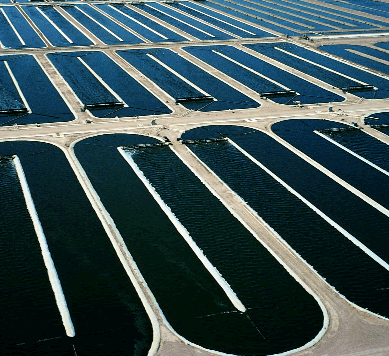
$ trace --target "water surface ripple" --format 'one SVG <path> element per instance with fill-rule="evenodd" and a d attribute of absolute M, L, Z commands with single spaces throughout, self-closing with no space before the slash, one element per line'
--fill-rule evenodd
<path fill-rule="evenodd" d="M 323 277 L 342 294 L 355 303 L 380 315 L 389 316 L 389 309 L 386 301 L 388 297 L 389 272 L 371 258 L 313 211 L 299 199 L 293 195 L 229 143 L 192 144 L 187 146 L 237 193 L 307 261 Z M 380 213 L 377 215 L 375 209 L 371 209 L 358 198 L 351 201 L 351 207 L 346 204 L 353 195 L 340 187 L 315 169 L 262 132 L 250 128 L 226 126 L 209 126 L 188 131 L 183 135 L 184 139 L 228 136 L 315 205 L 329 215 L 332 210 L 333 220 L 339 223 L 339 217 L 346 205 L 344 216 L 349 215 L 348 219 L 343 219 L 341 223 L 350 222 L 346 230 L 354 223 L 355 228 L 351 233 L 358 233 L 358 238 L 368 245 L 370 240 L 372 246 L 379 253 L 379 246 L 385 247 L 384 235 L 386 236 L 388 219 Z M 371 239 L 371 230 L 376 228 L 377 235 Z M 363 224 L 370 219 L 370 224 Z"/>
<path fill-rule="evenodd" d="M 237 219 L 233 217 L 221 203 L 179 159 L 168 147 L 162 149 L 136 150 L 131 153 L 134 160 L 169 207 L 184 226 L 201 249 L 231 286 L 245 306 L 250 309 L 247 313 L 263 336 L 253 348 L 256 353 L 273 353 L 293 349 L 303 345 L 315 337 L 322 325 L 322 313 L 314 300 L 284 269 Z M 243 352 L 236 349 L 236 353 Z"/>
<path fill-rule="evenodd" d="M 34 352 L 39 340 L 65 337 L 65 333 L 44 263 L 37 237 L 28 211 L 19 180 L 13 161 L 0 158 L 0 188 L 2 193 L 0 197 L 0 257 L 2 265 L 0 272 L 1 295 L 0 300 L 0 312 L 1 316 L 0 327 L 0 349 L 2 355 L 14 355 L 20 352 Z"/>
<path fill-rule="evenodd" d="M 215 265 L 249 310 L 244 315 L 235 309 L 220 287 L 204 267 L 129 165 L 118 152 L 117 147 L 156 142 L 155 139 L 133 135 L 116 134 L 98 136 L 81 141 L 75 147 L 76 154 L 106 208 L 109 212 L 168 321 L 180 335 L 204 347 L 220 351 L 247 355 L 279 352 L 302 346 L 316 336 L 323 324 L 323 315 L 316 301 L 298 284 L 285 271 L 255 239 L 222 205 L 184 165 L 169 148 L 155 148 L 137 149 L 133 156 L 136 162 L 179 220 L 183 223 L 204 253 Z"/>
<path fill-rule="evenodd" d="M 122 355 L 129 352 L 135 355 L 143 355 L 147 353 L 152 340 L 152 331 L 150 321 L 137 294 L 115 252 L 111 243 L 61 149 L 47 143 L 37 142 L 0 142 L 0 155 L 19 155 L 31 193 L 63 290 L 74 326 L 76 337 L 67 339 L 63 330 L 53 324 L 44 331 L 48 334 L 41 343 L 25 345 L 27 355 L 61 355 L 74 354 L 74 350 L 79 355 Z M 39 324 L 44 324 L 45 308 L 40 316 L 35 309 L 36 317 L 33 324 L 27 324 L 14 335 L 22 342 L 26 341 L 19 335 L 29 332 L 33 335 Z M 35 265 L 28 266 L 28 261 L 31 257 L 21 251 L 22 258 L 26 258 L 26 276 Z M 38 308 L 40 303 L 39 294 L 34 294 L 35 300 L 31 300 L 32 308 Z M 25 309 L 21 308 L 18 312 L 23 317 Z M 10 209 L 9 214 L 14 216 L 17 212 Z M 26 218 L 23 223 L 28 225 L 32 223 Z M 20 283 L 17 287 L 21 290 L 25 287 Z M 49 318 L 57 317 L 57 311 Z M 15 319 L 19 316 L 13 315 Z"/>

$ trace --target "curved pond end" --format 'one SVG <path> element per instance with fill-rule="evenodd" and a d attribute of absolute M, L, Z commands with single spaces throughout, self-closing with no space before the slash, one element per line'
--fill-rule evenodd
<path fill-rule="evenodd" d="M 101 223 L 77 179 L 63 151 L 55 145 L 36 141 L 12 141 L 0 143 L 0 156 L 17 155 L 24 172 L 25 182 L 28 186 L 30 192 L 28 200 L 34 203 L 36 224 L 44 233 L 47 242 L 46 257 L 50 253 L 57 274 L 73 325 L 75 335 L 71 330 L 66 337 L 63 325 L 61 333 L 58 323 L 60 319 L 58 309 L 50 313 L 45 307 L 41 309 L 53 319 L 57 318 L 55 330 L 51 324 L 44 324 L 35 308 L 24 307 L 33 310 L 28 314 L 34 314 L 30 323 L 19 322 L 16 334 L 9 338 L 2 339 L 2 346 L 6 351 L 13 350 L 26 354 L 71 354 L 122 355 L 128 353 L 140 356 L 148 353 L 153 340 L 153 332 L 149 318 Z M 54 300 L 54 292 L 48 288 L 46 295 L 38 290 L 35 304 Z M 24 219 L 16 228 L 24 230 L 31 224 L 31 219 Z M 23 261 L 30 252 L 21 250 L 15 258 Z M 33 333 L 30 326 L 34 323 L 46 326 Z M 19 278 L 26 280 L 31 274 L 27 268 Z M 39 278 L 46 278 L 46 285 L 54 284 L 45 274 Z M 12 301 L 3 300 L 4 305 L 13 305 Z M 0 328 L 8 329 L 8 325 L 0 324 Z M 24 314 L 23 308 L 19 308 L 18 313 Z M 35 280 L 28 283 L 41 283 Z M 17 319 L 12 324 L 18 324 Z M 12 195 L 6 199 L 13 199 Z"/>
<path fill-rule="evenodd" d="M 111 134 L 91 137 L 77 142 L 74 147 L 74 152 L 105 208 L 111 217 L 171 328 L 186 340 L 203 348 L 229 354 L 258 355 L 297 351 L 312 345 L 323 336 L 328 324 L 328 318 L 324 306 L 301 286 L 256 239 L 228 209 L 210 192 L 169 147 L 154 145 L 161 143 L 156 139 L 139 135 Z M 223 290 L 200 260 L 155 199 L 156 194 L 151 194 L 150 189 L 154 190 L 188 232 L 191 237 L 239 298 L 248 311 L 242 312 L 236 309 Z M 143 175 L 142 180 L 117 148 L 124 146 Z M 152 185 L 145 185 L 145 179 Z"/>

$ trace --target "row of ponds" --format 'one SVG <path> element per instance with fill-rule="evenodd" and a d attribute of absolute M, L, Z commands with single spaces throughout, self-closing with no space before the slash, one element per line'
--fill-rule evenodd
<path fill-rule="evenodd" d="M 188 340 L 206 348 L 232 354 L 249 355 L 273 354 L 304 347 L 324 329 L 324 312 L 317 299 L 301 286 L 260 242 L 219 200 L 167 145 L 154 145 L 160 141 L 150 137 L 126 134 L 108 134 L 83 139 L 74 145 L 74 153 L 138 267 L 168 322 L 177 333 Z M 3 268 L 0 272 L 0 284 L 4 286 L 0 300 L 2 355 L 70 354 L 85 355 L 146 355 L 153 339 L 153 332 L 149 318 L 105 231 L 62 150 L 48 143 L 27 141 L 0 142 L 1 228 L 0 250 Z M 281 121 L 273 125 L 271 135 L 248 127 L 228 126 L 206 126 L 186 131 L 181 141 L 226 184 L 237 194 L 328 283 L 348 300 L 376 314 L 389 318 L 389 253 L 386 240 L 389 223 L 388 177 L 389 173 L 388 146 L 359 129 L 341 123 L 314 119 Z M 66 336 L 31 219 L 16 167 L 15 155 L 19 158 L 46 241 L 61 284 L 75 332 L 74 338 Z M 373 200 L 374 204 L 349 190 L 288 149 L 279 139 L 284 140 Z M 216 269 L 237 298 L 230 298 L 219 278 L 214 278 L 198 251 L 202 253 Z M 366 119 L 382 129 L 389 120 L 387 112 Z"/>
<path fill-rule="evenodd" d="M 286 42 L 276 42 L 236 46 L 216 45 L 183 47 L 177 52 L 164 48 L 120 50 L 113 54 L 95 51 L 55 52 L 45 56 L 55 68 L 76 96 L 83 110 L 88 110 L 93 116 L 101 118 L 128 117 L 167 114 L 173 112 L 176 105 L 182 105 L 189 111 L 216 111 L 258 108 L 261 103 L 234 88 L 234 80 L 262 97 L 279 104 L 292 105 L 297 102 L 301 104 L 332 103 L 346 101 L 344 94 L 350 93 L 361 98 L 380 99 L 389 97 L 389 80 L 386 76 L 352 65 L 321 52 Z M 34 55 L 0 55 L 0 125 L 27 124 L 72 121 L 77 113 L 72 111 L 52 80 Z M 336 55 L 346 57 L 383 73 L 389 74 L 385 65 L 380 62 L 389 56 L 385 49 L 387 42 L 377 44 L 376 49 L 371 47 L 338 45 L 325 46 L 321 49 Z M 157 97 L 135 78 L 137 73 L 143 75 L 167 95 L 169 104 Z M 228 83 L 210 74 L 216 69 L 231 78 Z M 296 70 L 317 79 L 317 83 L 301 77 Z M 194 63 L 194 59 L 202 61 L 209 69 L 205 70 Z M 377 61 L 362 56 L 355 53 L 374 55 Z M 118 65 L 119 59 L 128 64 Z M 56 105 L 46 106 L 47 101 Z M 34 80 L 35 86 L 29 85 Z"/>
<path fill-rule="evenodd" d="M 379 12 L 367 15 L 350 13 L 348 9 L 342 10 L 322 5 L 313 5 L 303 1 L 235 0 L 208 0 L 199 2 L 179 1 L 170 3 L 154 2 L 146 2 L 139 4 L 122 4 L 102 3 L 92 4 L 78 3 L 74 4 L 7 5 L 0 6 L 0 22 L 2 29 L 0 36 L 0 44 L 6 48 L 30 48 L 50 46 L 62 47 L 75 46 L 88 46 L 98 43 L 110 45 L 119 44 L 132 44 L 150 42 L 162 42 L 204 40 L 221 40 L 243 38 L 275 37 L 274 33 L 292 36 L 303 34 L 332 33 L 357 33 L 363 31 L 387 31 L 389 26 L 384 13 Z"/>

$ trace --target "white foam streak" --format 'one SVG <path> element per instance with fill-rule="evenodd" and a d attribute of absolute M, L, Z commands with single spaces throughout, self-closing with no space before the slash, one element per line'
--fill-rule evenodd
<path fill-rule="evenodd" d="M 304 203 L 327 222 L 363 251 L 384 268 L 389 271 L 389 264 L 382 259 L 356 238 L 316 207 L 290 186 L 280 178 L 252 156 L 233 141 L 228 137 L 228 141 L 238 150 L 253 162 L 261 168 L 274 179 Z"/>
<path fill-rule="evenodd" d="M 316 130 L 313 131 L 313 132 L 328 141 L 345 151 L 350 154 L 379 171 L 384 174 L 388 176 L 389 176 L 389 172 L 361 156 L 349 149 L 334 140 L 322 133 Z"/>
<path fill-rule="evenodd" d="M 45 265 L 47 269 L 48 275 L 55 297 L 57 305 L 59 309 L 64 327 L 68 336 L 71 337 L 75 336 L 75 332 L 74 328 L 63 292 L 59 278 L 47 244 L 46 238 L 37 213 L 24 173 L 22 166 L 18 157 L 14 155 L 14 163 L 22 189 L 28 210 L 34 226 L 35 231 L 37 235 Z"/>

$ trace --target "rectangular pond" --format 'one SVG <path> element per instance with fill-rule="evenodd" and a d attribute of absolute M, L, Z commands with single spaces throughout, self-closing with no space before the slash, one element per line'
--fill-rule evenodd
<path fill-rule="evenodd" d="M 152 2 L 144 5 L 138 5 L 135 7 L 139 8 L 157 18 L 162 20 L 192 36 L 200 40 L 222 40 L 236 38 L 217 28 L 211 26 L 206 23 L 201 22 L 194 18 L 177 11 L 168 6 Z"/>
<path fill-rule="evenodd" d="M 0 61 L 0 114 L 4 115 L 12 113 L 18 113 L 29 112 L 21 96 L 21 92 L 19 91 L 11 70 L 7 61 L 5 60 Z"/>
<path fill-rule="evenodd" d="M 92 51 L 91 52 L 53 53 L 47 55 L 70 86 L 84 106 L 84 108 L 90 110 L 94 116 L 98 117 L 135 116 L 170 113 L 171 111 L 164 104 L 104 53 Z"/>
<path fill-rule="evenodd" d="M 320 5 L 306 1 L 302 0 L 287 0 L 294 3 L 299 4 L 305 7 L 315 9 L 340 16 L 341 16 L 347 19 L 351 19 L 358 22 L 358 28 L 368 28 L 384 26 L 382 27 L 388 27 L 388 23 L 382 21 L 371 19 L 370 17 L 366 17 L 362 15 L 359 15 L 351 13 L 346 9 L 343 10 L 338 8 L 331 8 L 324 5 Z M 342 5 L 337 2 L 336 5 L 342 7 Z"/>
<path fill-rule="evenodd" d="M 318 19 L 314 20 L 304 17 L 304 13 L 295 13 L 286 8 L 281 8 L 266 2 L 255 2 L 243 0 L 239 0 L 238 3 L 251 9 L 252 9 L 269 14 L 277 19 L 284 19 L 290 21 L 299 25 L 305 26 L 311 31 L 325 31 L 332 30 L 335 28 L 331 25 L 325 24 Z"/>
<path fill-rule="evenodd" d="M 0 56 L 0 63 L 2 63 L 2 71 L 8 84 L 2 89 L 10 95 L 19 97 L 19 107 L 23 110 L 7 111 L 0 114 L 0 125 L 26 124 L 30 124 L 52 122 L 59 122 L 70 121 L 75 119 L 70 109 L 33 55 L 21 55 L 8 55 Z M 7 73 L 3 70 L 7 67 Z M 47 105 L 48 102 L 53 105 Z M 33 87 L 30 83 L 34 83 Z M 21 99 L 23 104 L 20 103 Z"/>
<path fill-rule="evenodd" d="M 23 16 L 19 9 L 13 6 L 4 6 L 0 8 L 0 19 L 1 23 L 4 27 L 0 33 L 0 41 L 4 46 L 12 48 L 18 48 L 29 47 L 33 48 L 42 47 L 47 47 L 43 41 Z"/>
<path fill-rule="evenodd" d="M 82 33 L 58 11 L 57 8 L 51 5 L 34 6 L 22 6 L 22 8 L 34 23 L 50 42 L 54 46 L 84 46 L 93 45 L 93 42 Z"/>
<path fill-rule="evenodd" d="M 369 47 L 365 46 L 353 45 L 327 45 L 319 47 L 319 48 L 324 51 L 338 56 L 346 59 L 350 61 L 372 69 L 379 72 L 389 75 L 389 70 L 388 66 L 389 58 L 389 53 L 385 52 Z M 380 63 L 380 60 L 385 61 Z"/>
<path fill-rule="evenodd" d="M 289 88 L 267 78 L 264 71 L 260 72 L 257 72 L 238 62 L 233 59 L 234 53 L 239 52 L 239 50 L 231 46 L 224 46 L 202 46 L 184 47 L 184 50 L 209 64 L 243 84 L 260 94 L 267 97 L 288 96 L 291 98 L 296 95 L 296 92 L 289 89 Z"/>
<path fill-rule="evenodd" d="M 252 44 L 245 46 L 267 56 L 302 72 L 318 79 L 342 90 L 345 92 L 350 92 L 357 96 L 368 97 L 372 97 L 374 86 L 351 77 L 343 75 L 339 72 L 329 69 L 325 66 L 316 64 L 315 62 L 303 57 L 300 57 L 297 53 L 301 52 L 308 54 L 309 52 L 303 50 L 295 44 L 283 43 L 274 44 L 273 42 L 268 44 Z"/>
<path fill-rule="evenodd" d="M 210 52 L 211 47 L 204 47 L 189 49 L 189 52 L 208 62 L 223 72 L 230 75 L 235 79 L 239 81 L 256 91 L 261 92 L 272 101 L 282 104 L 294 104 L 294 101 L 299 101 L 303 104 L 326 102 L 336 102 L 343 101 L 344 98 L 334 93 L 329 91 L 276 66 L 241 49 L 233 47 L 221 46 L 214 52 Z M 253 72 L 256 76 L 263 86 L 263 91 L 254 81 Z M 279 86 L 283 90 L 278 90 Z"/>
<path fill-rule="evenodd" d="M 179 36 L 175 32 L 171 31 L 170 32 L 162 28 L 161 25 L 154 22 L 152 27 L 150 27 L 150 24 L 145 24 L 144 21 L 140 21 L 132 16 L 120 10 L 121 9 L 129 9 L 125 5 L 115 4 L 96 4 L 96 7 L 103 11 L 107 14 L 113 17 L 139 34 L 151 42 L 177 41 L 185 39 Z M 165 35 L 157 31 L 162 29 Z M 169 37 L 167 36 L 167 32 L 169 32 Z M 154 21 L 149 20 L 150 23 Z"/>
<path fill-rule="evenodd" d="M 147 15 L 135 10 L 136 8 L 129 5 L 117 4 L 113 4 L 109 6 L 119 11 L 124 14 L 124 16 L 128 17 L 132 20 L 147 27 L 148 28 L 167 38 L 170 41 L 176 42 L 177 41 L 184 41 L 189 39 L 179 34 L 173 30 L 168 28 L 165 26 Z"/>
<path fill-rule="evenodd" d="M 314 50 L 291 44 L 287 44 L 287 52 L 312 62 L 316 64 L 315 65 L 324 67 L 348 77 L 354 78 L 360 82 L 373 86 L 373 90 L 366 91 L 363 95 L 365 98 L 374 99 L 388 98 L 389 92 L 387 89 L 389 85 L 389 79 L 375 74 L 370 71 L 360 69 L 352 65 L 336 59 L 319 51 Z M 246 46 L 257 51 L 265 50 L 265 48 L 259 44 L 257 45 L 248 45 Z M 343 45 L 336 45 L 335 50 L 338 49 L 341 51 Z M 358 89 L 352 93 L 360 96 Z M 323 46 L 319 48 L 325 50 L 326 46 Z M 350 92 L 353 90 L 351 86 Z"/>
<path fill-rule="evenodd" d="M 307 8 L 303 6 L 280 0 L 273 0 L 272 2 L 264 1 L 256 1 L 256 3 L 260 3 L 280 10 L 281 11 L 287 11 L 287 12 L 295 15 L 302 16 L 305 18 L 325 24 L 328 26 L 339 29 L 342 28 L 351 29 L 349 28 L 355 27 L 354 21 L 350 20 L 334 15 L 328 13 L 315 10 L 311 8 Z"/>
<path fill-rule="evenodd" d="M 187 2 L 179 2 L 171 5 L 181 10 L 192 14 L 195 16 L 202 16 L 204 20 L 213 18 L 217 19 L 216 25 L 220 24 L 224 29 L 226 24 L 231 29 L 235 28 L 240 31 L 242 37 L 248 37 L 247 33 L 251 34 L 254 37 L 274 37 L 274 35 L 264 30 L 244 22 L 231 17 L 224 14 L 219 11 L 215 11 L 207 7 L 201 5 L 197 3 L 191 2 L 185 1 Z M 203 16 L 206 15 L 206 17 Z"/>
<path fill-rule="evenodd" d="M 69 14 L 83 26 L 87 28 L 91 32 L 104 43 L 109 45 L 127 43 L 140 43 L 145 42 L 118 24 L 94 9 L 85 3 L 84 5 L 61 5 L 61 8 Z"/>
<path fill-rule="evenodd" d="M 266 16 L 257 16 L 253 14 L 249 14 L 245 12 L 234 4 L 224 3 L 220 4 L 212 1 L 205 0 L 201 2 L 206 6 L 205 9 L 209 8 L 213 11 L 220 13 L 224 16 L 230 17 L 228 16 L 231 15 L 244 21 L 248 21 L 254 24 L 258 25 L 265 31 L 269 30 L 269 32 L 274 31 L 278 33 L 287 35 L 292 36 L 299 35 L 299 31 L 295 30 L 283 25 L 279 25 L 274 19 L 266 18 Z"/>
<path fill-rule="evenodd" d="M 273 36 L 268 33 L 259 29 L 249 25 L 230 18 L 217 12 L 205 8 L 188 2 L 184 2 L 180 3 L 172 4 L 170 6 L 178 10 L 186 13 L 219 28 L 229 32 L 235 37 L 245 38 L 266 37 Z"/>
<path fill-rule="evenodd" d="M 118 54 L 159 86 L 176 100 L 190 110 L 209 111 L 216 111 L 221 110 L 251 108 L 259 107 L 261 105 L 204 70 L 170 50 L 166 49 L 143 49 L 141 50 L 135 50 L 117 51 Z"/>
<path fill-rule="evenodd" d="M 302 32 L 306 32 L 312 29 L 312 27 L 294 22 L 293 20 L 289 20 L 281 17 L 272 15 L 266 11 L 261 11 L 260 9 L 256 9 L 237 2 L 226 0 L 214 0 L 213 2 L 224 7 L 231 8 L 240 12 L 245 13 L 251 15 L 255 18 L 260 19 L 260 23 L 261 25 L 263 20 L 263 26 L 267 27 L 268 22 L 281 26 L 285 27 L 290 30 L 295 31 Z M 282 33 L 290 34 L 284 30 Z"/>

